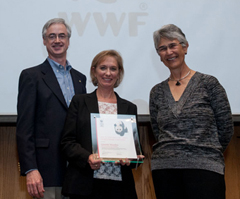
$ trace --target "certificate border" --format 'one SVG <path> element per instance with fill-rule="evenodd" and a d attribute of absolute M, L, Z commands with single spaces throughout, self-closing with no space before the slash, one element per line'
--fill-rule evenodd
<path fill-rule="evenodd" d="M 92 146 L 92 153 L 94 154 L 98 154 L 97 134 L 96 132 L 97 132 L 96 118 L 101 118 L 101 115 L 109 115 L 109 117 L 116 117 L 117 115 L 117 119 L 122 119 L 126 120 L 127 119 L 132 121 L 132 127 L 135 144 L 136 151 L 137 155 L 142 155 L 141 145 L 140 144 L 138 130 L 137 126 L 136 117 L 135 115 L 117 114 L 107 114 L 91 113 L 90 118 L 91 116 L 91 128 Z M 102 161 L 105 162 L 114 162 L 119 161 L 119 158 L 103 158 Z M 143 163 L 143 159 L 131 159 L 130 162 L 135 163 Z"/>

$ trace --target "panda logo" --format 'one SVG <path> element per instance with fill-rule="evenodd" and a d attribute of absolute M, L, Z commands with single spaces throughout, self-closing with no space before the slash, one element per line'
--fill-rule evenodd
<path fill-rule="evenodd" d="M 128 129 L 127 129 L 122 121 L 119 122 L 115 124 L 114 123 L 114 128 L 116 133 L 121 136 L 125 136 L 123 135 L 128 132 Z"/>

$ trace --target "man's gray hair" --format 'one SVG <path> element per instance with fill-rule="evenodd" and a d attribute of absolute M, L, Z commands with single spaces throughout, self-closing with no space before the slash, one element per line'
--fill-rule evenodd
<path fill-rule="evenodd" d="M 47 22 L 46 23 L 43 27 L 42 32 L 42 37 L 45 38 L 46 36 L 47 29 L 53 24 L 61 24 L 65 25 L 65 26 L 67 30 L 68 36 L 70 39 L 71 35 L 71 27 L 66 23 L 64 19 L 60 18 L 54 18 L 52 19 Z"/>

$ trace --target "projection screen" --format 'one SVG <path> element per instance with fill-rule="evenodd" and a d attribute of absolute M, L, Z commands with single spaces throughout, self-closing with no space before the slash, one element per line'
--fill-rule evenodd
<path fill-rule="evenodd" d="M 87 91 L 91 92 L 95 89 L 90 80 L 89 72 L 92 59 L 98 52 L 108 49 L 114 49 L 120 52 L 124 61 L 125 74 L 122 84 L 115 90 L 122 97 L 138 105 L 138 114 L 149 114 L 148 105 L 150 89 L 156 84 L 168 78 L 169 71 L 160 60 L 154 48 L 152 36 L 153 32 L 166 24 L 173 23 L 180 27 L 186 35 L 189 45 L 188 53 L 186 57 L 186 63 L 191 69 L 217 77 L 227 91 L 233 114 L 240 114 L 240 94 L 238 84 L 240 73 L 238 58 L 240 42 L 239 36 L 240 30 L 239 22 L 240 18 L 239 10 L 240 6 L 240 0 L 164 0 L 56 0 L 0 0 L 0 25 L 1 29 L 0 50 L 1 69 L 0 78 L 0 115 L 17 114 L 16 109 L 19 75 L 22 70 L 42 63 L 47 57 L 47 53 L 42 41 L 41 31 L 45 22 L 52 18 L 62 17 L 72 26 L 72 33 L 67 58 L 73 67 L 86 75 L 88 79 L 87 84 Z"/>

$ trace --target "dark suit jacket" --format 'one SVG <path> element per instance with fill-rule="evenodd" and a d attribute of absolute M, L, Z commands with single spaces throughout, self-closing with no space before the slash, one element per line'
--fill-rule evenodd
<path fill-rule="evenodd" d="M 25 173 L 31 169 L 38 169 L 43 179 L 43 183 L 45 187 L 54 186 L 61 186 L 66 168 L 66 161 L 62 156 L 60 152 L 60 140 L 68 108 L 56 77 L 48 61 L 46 59 L 45 62 L 35 67 L 23 70 L 20 76 L 19 83 L 19 89 L 17 109 L 18 113 L 17 122 L 17 144 L 21 171 L 21 175 L 25 175 Z M 86 77 L 78 71 L 71 69 L 70 71 L 72 77 L 75 93 L 76 94 L 86 93 Z"/>
<path fill-rule="evenodd" d="M 90 113 L 99 113 L 96 91 L 90 94 L 80 95 L 76 95 L 73 99 L 69 108 L 63 133 L 61 144 L 62 151 L 67 158 L 69 163 L 66 175 L 64 180 L 63 187 L 63 194 L 67 195 L 72 194 L 83 195 L 87 195 L 91 194 L 92 190 L 93 178 L 93 171 L 90 167 L 88 162 L 88 158 L 92 151 L 91 128 L 90 117 Z M 125 195 L 130 196 L 127 198 L 136 198 L 135 186 L 133 177 L 131 167 L 127 166 L 121 166 L 123 184 L 122 182 L 122 189 Z M 121 98 L 115 93 L 117 97 L 117 108 L 118 114 L 126 114 L 137 115 L 137 109 L 136 105 Z"/>

